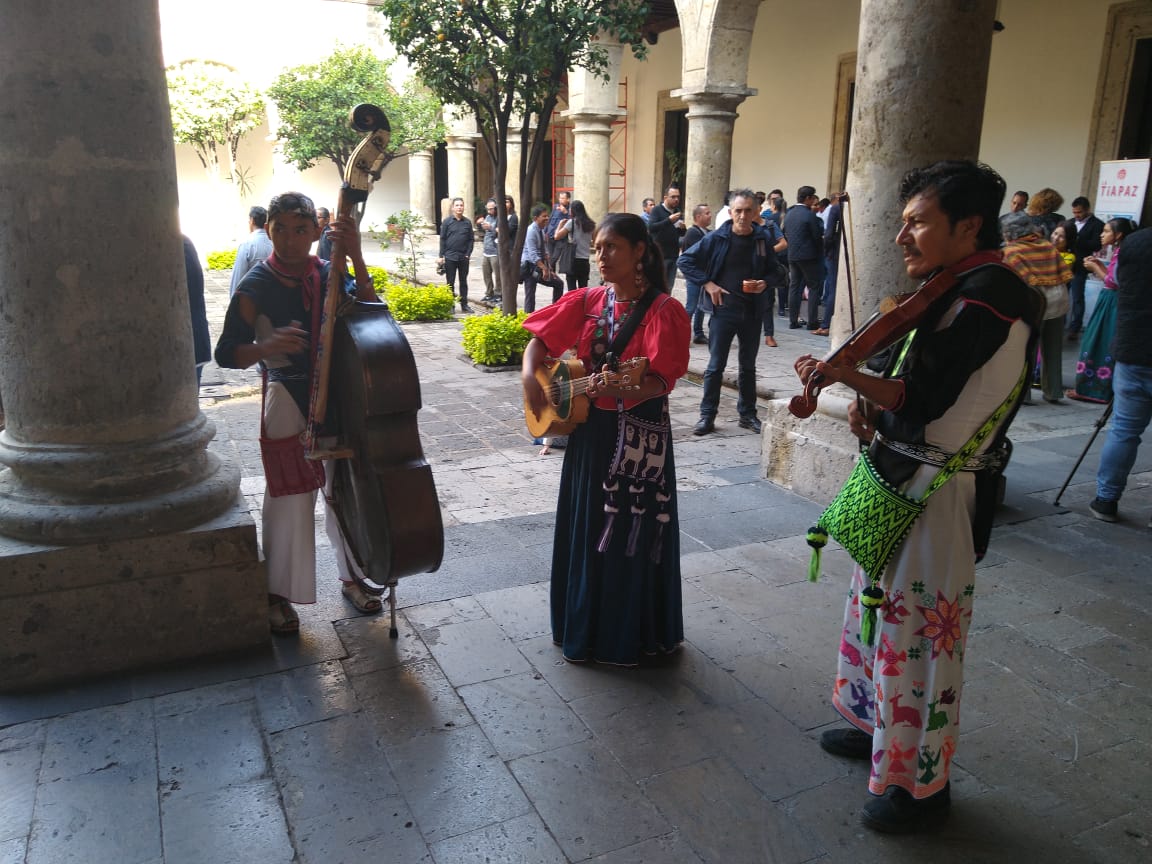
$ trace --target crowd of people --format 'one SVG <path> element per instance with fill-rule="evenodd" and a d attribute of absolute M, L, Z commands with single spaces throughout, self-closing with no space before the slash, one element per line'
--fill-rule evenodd
<path fill-rule="evenodd" d="M 859 462 L 887 488 L 923 506 L 889 558 L 876 565 L 866 548 L 829 529 L 856 561 L 838 643 L 833 705 L 850 726 L 826 731 L 819 744 L 832 754 L 871 762 L 863 823 L 879 831 L 901 833 L 930 829 L 947 817 L 951 801 L 950 768 L 958 745 L 964 645 L 971 618 L 975 566 L 987 549 L 1009 426 L 1035 378 L 1048 402 L 1062 402 L 1060 351 L 1064 339 L 1080 339 L 1082 353 L 1071 397 L 1117 402 L 1090 512 L 1113 522 L 1142 436 L 1152 417 L 1152 302 L 1148 289 L 1152 242 L 1127 219 L 1096 220 L 1085 198 L 1073 202 L 1073 219 L 1062 218 L 1058 192 L 1017 193 L 1003 216 L 1004 182 L 988 165 L 948 160 L 907 173 L 898 191 L 904 210 L 896 239 L 909 276 L 921 281 L 917 327 L 896 340 L 879 375 L 805 353 L 793 365 L 801 384 L 841 382 L 859 395 L 848 411 L 848 427 L 867 449 Z M 551 400 L 545 389 L 554 359 L 570 351 L 583 364 L 589 416 L 570 433 L 562 467 L 552 555 L 550 613 L 553 639 L 566 660 L 631 666 L 677 651 L 684 638 L 675 457 L 667 397 L 687 370 L 691 344 L 707 342 L 709 355 L 695 436 L 716 431 L 721 377 L 734 339 L 738 345 L 737 426 L 759 434 L 754 363 L 761 343 L 775 348 L 774 317 L 827 336 L 835 300 L 835 268 L 841 246 L 844 194 L 822 199 L 804 185 L 790 208 L 779 191 L 731 190 L 713 222 L 709 203 L 694 204 L 688 218 L 674 185 L 636 214 L 610 213 L 597 223 L 570 193 L 532 208 L 521 264 L 530 341 L 522 357 L 522 384 L 527 408 L 541 413 Z M 266 376 L 261 439 L 289 439 L 305 427 L 315 356 L 316 315 L 331 264 L 309 250 L 326 237 L 344 251 L 356 270 L 343 289 L 361 300 L 375 300 L 353 219 L 328 220 L 305 196 L 287 192 L 253 212 L 215 359 L 223 367 L 263 366 Z M 263 512 L 271 629 L 283 635 L 299 629 L 293 604 L 315 602 L 314 489 L 273 490 L 270 479 Z M 440 261 L 466 313 L 468 263 L 477 230 L 482 234 L 486 299 L 499 299 L 508 290 L 495 263 L 501 239 L 495 198 L 473 222 L 457 197 L 441 232 Z M 360 613 L 379 612 L 380 601 L 360 590 L 346 555 L 336 555 L 344 595 Z M 1086 327 L 1083 284 L 1091 273 L 1104 283 Z M 687 283 L 687 307 L 670 296 L 678 271 Z M 326 525 L 335 549 L 343 548 L 342 527 L 330 517 Z M 552 287 L 552 302 L 536 310 L 537 285 Z M 853 485 L 854 471 L 841 495 L 871 495 Z M 591 260 L 596 259 L 601 284 L 589 287 Z M 515 207 L 510 198 L 504 203 L 514 231 Z M 884 534 L 884 519 L 863 533 Z M 630 361 L 636 373 L 617 374 Z"/>

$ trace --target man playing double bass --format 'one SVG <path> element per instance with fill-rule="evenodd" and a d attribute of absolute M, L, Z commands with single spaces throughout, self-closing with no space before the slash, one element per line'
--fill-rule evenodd
<path fill-rule="evenodd" d="M 274 253 L 247 273 L 232 297 L 215 351 L 216 364 L 226 368 L 245 368 L 260 362 L 266 373 L 261 439 L 292 439 L 304 430 L 309 412 L 320 308 L 328 283 L 330 264 L 309 254 L 312 245 L 322 234 L 313 200 L 295 191 L 274 196 L 268 208 L 268 227 Z M 274 490 L 271 476 L 268 481 L 262 507 L 263 545 L 269 580 L 269 622 L 273 634 L 295 634 L 299 629 L 299 620 L 292 603 L 316 603 L 314 511 L 317 491 Z M 343 246 L 355 269 L 355 285 L 345 282 L 345 290 L 364 301 L 377 300 L 362 254 L 359 229 L 349 215 L 332 222 L 331 235 Z M 343 533 L 331 508 L 326 506 L 326 530 L 332 543 L 345 597 L 362 613 L 380 612 L 381 600 L 366 594 L 347 571 L 349 566 Z"/>
<path fill-rule="evenodd" d="M 820 746 L 835 755 L 871 760 L 870 797 L 861 814 L 862 823 L 878 831 L 908 833 L 932 827 L 947 818 L 950 802 L 949 767 L 959 741 L 958 724 L 966 635 L 971 620 L 976 563 L 986 548 L 999 477 L 994 455 L 1021 399 L 1021 377 L 1033 356 L 1044 303 L 1001 261 L 998 214 L 1006 190 L 1003 180 L 989 167 L 968 161 L 947 161 L 909 172 L 901 182 L 902 226 L 896 238 L 909 276 L 924 281 L 922 300 L 932 296 L 934 275 L 940 296 L 929 302 L 911 334 L 895 344 L 883 378 L 855 369 L 855 363 L 801 356 L 794 367 L 806 386 L 813 376 L 850 386 L 860 397 L 848 412 L 851 431 L 869 446 L 868 455 L 883 479 L 918 501 L 951 456 L 970 442 L 982 440 L 973 457 L 935 491 L 876 583 L 855 565 L 841 640 L 832 702 L 853 728 L 826 730 Z M 870 643 L 861 633 L 865 605 L 873 605 L 875 626 Z M 871 589 L 872 604 L 860 603 L 864 589 Z M 975 433 L 992 429 L 984 440 Z"/>

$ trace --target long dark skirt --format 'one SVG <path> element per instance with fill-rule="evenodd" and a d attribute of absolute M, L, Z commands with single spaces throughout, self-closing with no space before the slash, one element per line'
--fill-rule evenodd
<path fill-rule="evenodd" d="M 557 508 L 551 582 L 551 615 L 553 638 L 568 660 L 636 665 L 642 656 L 674 651 L 683 639 L 680 557 L 674 461 L 670 437 L 665 469 L 670 519 L 659 536 L 660 561 L 653 563 L 650 553 L 658 532 L 656 492 L 650 488 L 644 492 L 645 513 L 633 557 L 626 554 L 633 517 L 626 484 L 622 489 L 611 540 L 604 554 L 596 550 L 605 524 L 603 484 L 617 443 L 618 414 L 592 407 L 589 419 L 571 434 L 565 454 Z M 654 399 L 633 408 L 633 414 L 650 421 L 661 419 L 664 400 Z"/>

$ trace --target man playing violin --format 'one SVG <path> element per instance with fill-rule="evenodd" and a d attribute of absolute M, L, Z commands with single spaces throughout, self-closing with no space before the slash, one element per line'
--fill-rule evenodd
<path fill-rule="evenodd" d="M 947 817 L 950 801 L 949 769 L 959 741 L 958 723 L 966 636 L 972 613 L 976 563 L 986 548 L 1006 446 L 1004 436 L 1022 396 L 1021 378 L 1034 354 L 1044 302 L 1001 262 L 998 214 L 1005 192 L 1004 182 L 990 167 L 967 161 L 946 161 L 908 173 L 901 183 L 902 225 L 896 237 L 909 277 L 925 281 L 918 290 L 923 309 L 908 335 L 895 342 L 882 378 L 856 368 L 863 359 L 799 357 L 794 366 L 801 382 L 840 382 L 855 390 L 859 398 L 849 409 L 849 429 L 869 447 L 868 455 L 882 477 L 909 497 L 919 500 L 950 457 L 973 439 L 978 429 L 994 429 L 958 471 L 936 490 L 875 586 L 884 592 L 871 645 L 861 638 L 861 593 L 872 581 L 855 565 L 841 640 L 832 702 L 853 728 L 827 730 L 820 746 L 836 755 L 871 760 L 870 797 L 861 814 L 862 823 L 880 832 L 909 833 L 935 826 Z M 872 326 L 884 327 L 885 315 Z"/>

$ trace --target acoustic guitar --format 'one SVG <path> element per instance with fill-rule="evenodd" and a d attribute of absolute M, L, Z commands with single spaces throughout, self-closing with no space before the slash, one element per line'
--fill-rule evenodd
<path fill-rule="evenodd" d="M 530 433 L 535 437 L 551 437 L 568 434 L 587 419 L 591 401 L 586 391 L 595 381 L 599 386 L 610 385 L 626 390 L 637 390 L 648 366 L 648 358 L 636 357 L 617 362 L 616 369 L 588 375 L 582 362 L 576 358 L 562 359 L 547 358 L 534 374 L 547 397 L 547 403 L 539 415 L 534 412 L 525 398 L 525 420 Z"/>

